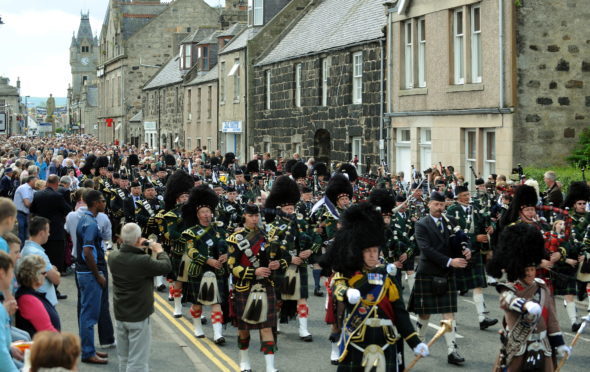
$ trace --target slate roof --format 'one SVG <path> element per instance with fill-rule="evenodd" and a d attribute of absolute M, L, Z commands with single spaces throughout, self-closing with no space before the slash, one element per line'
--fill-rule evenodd
<path fill-rule="evenodd" d="M 170 5 L 166 3 L 160 4 L 156 2 L 151 4 L 149 3 L 131 3 L 119 3 L 120 8 L 120 12 L 122 16 L 122 31 L 124 39 L 128 39 L 130 37 L 166 9 Z"/>
<path fill-rule="evenodd" d="M 248 26 L 244 23 L 234 23 L 234 24 L 230 26 L 227 30 L 221 32 L 218 36 L 219 37 L 235 36 L 236 35 L 242 31 L 242 30 Z"/>
<path fill-rule="evenodd" d="M 206 27 L 200 27 L 191 33 L 181 41 L 181 44 L 193 43 L 197 43 L 207 38 L 216 31 L 216 27 L 210 27 L 204 26 Z"/>
<path fill-rule="evenodd" d="M 246 48 L 248 39 L 250 40 L 260 31 L 261 27 L 248 27 L 243 30 L 230 41 L 219 53 L 220 55 L 230 53 L 242 49 Z"/>
<path fill-rule="evenodd" d="M 129 121 L 132 122 L 142 122 L 143 120 L 143 111 L 141 110 L 131 118 L 130 119 Z"/>
<path fill-rule="evenodd" d="M 157 88 L 174 84 L 179 83 L 183 81 L 183 73 L 180 69 L 179 58 L 180 60 L 180 55 L 178 54 L 167 62 L 154 76 L 151 80 L 149 80 L 143 88 L 144 90 Z"/>
<path fill-rule="evenodd" d="M 204 74 L 203 75 L 199 75 L 185 85 L 186 86 L 191 86 L 217 80 L 218 78 L 218 70 L 217 65 L 210 70 Z"/>
<path fill-rule="evenodd" d="M 210 35 L 199 42 L 198 45 L 213 44 L 217 44 L 220 31 L 215 31 L 210 34 Z"/>
<path fill-rule="evenodd" d="M 264 65 L 295 58 L 302 56 L 315 54 L 326 50 L 335 49 L 384 37 L 382 27 L 387 24 L 382 0 L 323 0 L 312 8 L 283 37 L 281 41 L 260 60 L 256 65 Z"/>
<path fill-rule="evenodd" d="M 94 35 L 93 37 L 91 26 L 89 21 L 89 17 L 88 13 L 86 14 L 82 14 L 81 16 L 81 20 L 76 37 L 77 37 L 77 41 L 82 41 L 80 40 L 86 39 L 93 43 L 94 39 Z"/>

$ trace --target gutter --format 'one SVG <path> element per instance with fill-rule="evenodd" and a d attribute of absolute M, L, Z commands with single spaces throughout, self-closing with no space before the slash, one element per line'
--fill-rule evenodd
<path fill-rule="evenodd" d="M 425 116 L 443 116 L 466 115 L 474 115 L 497 114 L 510 114 L 514 112 L 514 108 L 503 108 L 499 107 L 497 108 L 484 108 L 462 109 L 436 110 L 412 111 L 400 112 L 396 112 L 386 113 L 384 117 L 402 117 Z"/>

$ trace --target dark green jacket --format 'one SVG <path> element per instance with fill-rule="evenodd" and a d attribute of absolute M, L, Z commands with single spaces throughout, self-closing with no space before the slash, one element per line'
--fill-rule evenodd
<path fill-rule="evenodd" d="M 108 258 L 108 263 L 111 273 L 113 285 L 113 305 L 116 320 L 127 322 L 139 322 L 145 320 L 154 312 L 153 277 L 169 273 L 172 268 L 169 258 L 165 252 L 159 253 L 155 259 L 139 248 L 123 244 L 120 249 L 111 253 Z"/>

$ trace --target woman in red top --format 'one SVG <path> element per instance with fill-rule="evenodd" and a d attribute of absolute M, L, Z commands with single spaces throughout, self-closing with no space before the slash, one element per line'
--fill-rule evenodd
<path fill-rule="evenodd" d="M 54 306 L 45 298 L 45 294 L 37 291 L 44 282 L 46 273 L 45 268 L 46 268 L 44 259 L 37 255 L 31 255 L 22 259 L 19 263 L 17 268 L 16 277 L 19 287 L 15 296 L 18 306 L 18 310 L 16 314 L 16 326 L 21 329 L 25 330 L 32 336 L 36 333 L 44 330 L 48 331 L 59 332 L 61 328 L 59 316 Z"/>

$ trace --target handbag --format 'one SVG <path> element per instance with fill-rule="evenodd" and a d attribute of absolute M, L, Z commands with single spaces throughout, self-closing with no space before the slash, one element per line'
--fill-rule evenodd
<path fill-rule="evenodd" d="M 438 296 L 446 294 L 448 291 L 448 279 L 449 278 L 445 277 L 434 276 L 433 278 L 432 276 L 432 289 L 433 295 Z"/>

